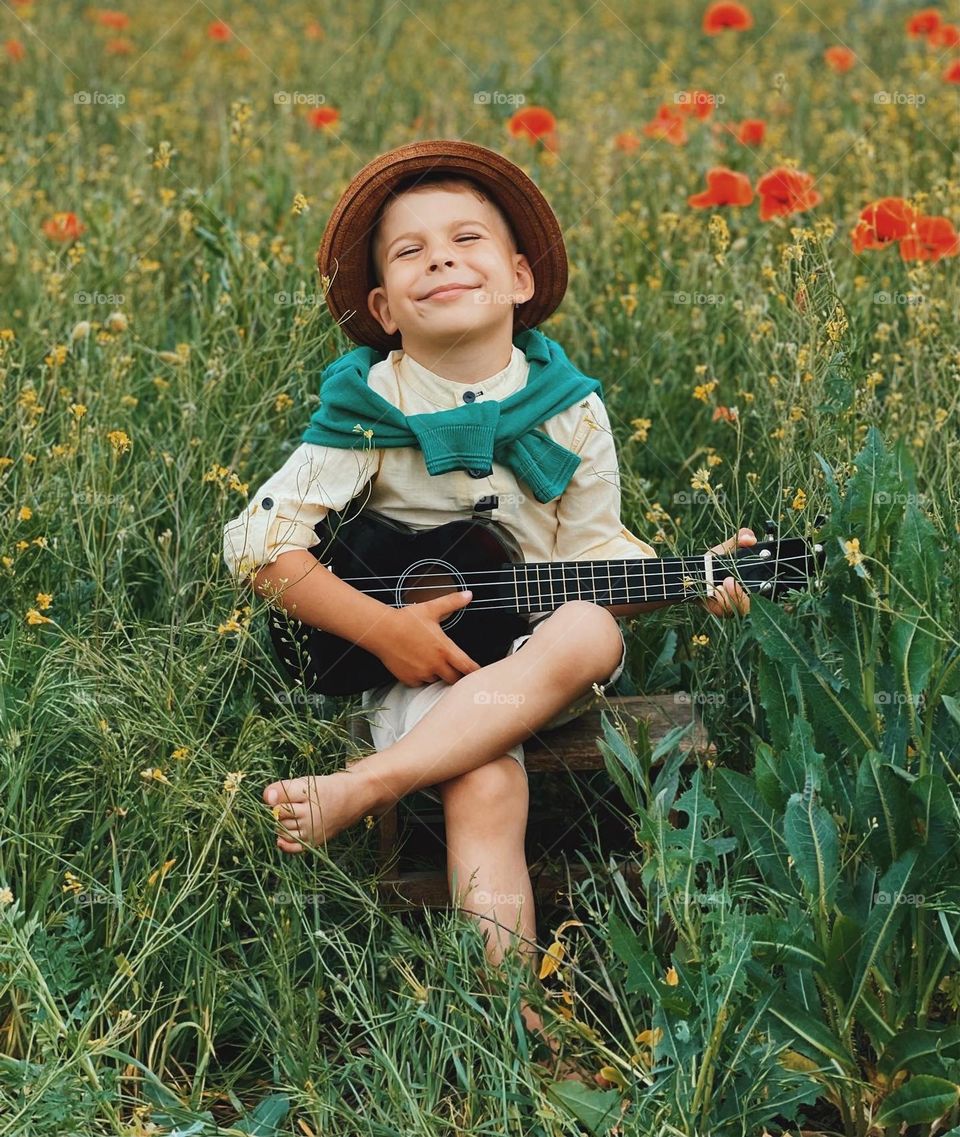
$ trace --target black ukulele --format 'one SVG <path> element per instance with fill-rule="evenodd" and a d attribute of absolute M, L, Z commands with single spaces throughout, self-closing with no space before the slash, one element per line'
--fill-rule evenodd
<path fill-rule="evenodd" d="M 504 526 L 478 513 L 431 529 L 417 530 L 370 510 L 354 509 L 356 498 L 340 513 L 331 511 L 315 527 L 320 542 L 308 551 L 353 587 L 397 608 L 455 591 L 472 590 L 472 600 L 441 623 L 442 630 L 481 667 L 505 657 L 513 639 L 529 631 L 527 614 L 554 610 L 570 600 L 583 599 L 605 606 L 663 600 L 679 603 L 707 595 L 707 587 L 732 574 L 746 589 L 772 597 L 806 586 L 823 557 L 822 546 L 801 539 L 773 540 L 774 522 L 766 522 L 768 539 L 728 556 L 707 553 L 694 556 L 616 560 L 525 563 L 517 542 Z M 269 608 L 269 632 L 280 664 L 310 692 L 329 695 L 352 695 L 396 679 L 378 657 L 346 639 L 302 623 L 276 607 Z"/>

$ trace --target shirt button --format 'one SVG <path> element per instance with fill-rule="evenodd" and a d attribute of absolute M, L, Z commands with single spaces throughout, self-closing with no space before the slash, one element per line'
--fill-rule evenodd
<path fill-rule="evenodd" d="M 472 391 L 465 391 L 462 396 L 463 401 L 469 403 L 474 401 L 476 397 L 475 393 Z"/>
<path fill-rule="evenodd" d="M 265 510 L 269 510 L 273 507 L 274 503 L 273 499 L 270 497 L 266 497 L 262 500 L 261 505 Z"/>

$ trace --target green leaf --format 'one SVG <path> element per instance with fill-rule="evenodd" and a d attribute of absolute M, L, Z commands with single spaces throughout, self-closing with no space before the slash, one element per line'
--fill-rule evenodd
<path fill-rule="evenodd" d="M 844 1002 L 848 1001 L 853 987 L 855 962 L 859 955 L 863 932 L 863 928 L 855 921 L 841 912 L 834 922 L 828 947 L 825 969 L 826 977 L 833 989 L 840 995 Z"/>
<path fill-rule="evenodd" d="M 897 537 L 892 563 L 894 578 L 893 583 L 897 593 L 905 589 L 910 595 L 910 603 L 921 608 L 931 609 L 935 603 L 937 584 L 942 569 L 943 555 L 938 542 L 938 535 L 933 525 L 912 499 L 908 501 Z"/>
<path fill-rule="evenodd" d="M 914 605 L 901 604 L 893 620 L 890 638 L 891 657 L 899 679 L 901 692 L 915 712 L 921 694 L 924 690 L 942 645 L 941 638 L 935 633 L 932 621 L 927 613 Z M 891 697 L 900 692 L 890 692 Z"/>
<path fill-rule="evenodd" d="M 854 458 L 855 474 L 848 480 L 841 508 L 841 518 L 848 537 L 859 537 L 861 550 L 872 556 L 895 519 L 903 511 L 903 495 L 900 491 L 901 485 L 892 456 L 886 449 L 880 431 L 871 425 L 863 448 Z"/>
<path fill-rule="evenodd" d="M 913 830 L 910 803 L 903 782 L 890 763 L 886 762 L 880 753 L 870 750 L 861 759 L 857 780 L 854 808 L 854 818 L 857 828 L 866 835 L 866 845 L 871 857 L 882 873 L 907 850 L 916 844 L 916 836 Z"/>
<path fill-rule="evenodd" d="M 750 631 L 763 652 L 774 662 L 788 668 L 795 667 L 816 676 L 819 681 L 834 692 L 838 692 L 846 685 L 844 680 L 832 674 L 806 644 L 801 624 L 787 614 L 774 602 L 757 593 L 751 599 L 750 618 Z"/>
<path fill-rule="evenodd" d="M 913 874 L 919 851 L 912 848 L 889 868 L 878 883 L 873 906 L 864 929 L 863 944 L 856 968 L 850 1001 L 848 1005 L 843 1030 L 847 1030 L 853 1018 L 857 1003 L 870 971 L 877 964 L 906 914 L 906 908 L 901 899 Z"/>
<path fill-rule="evenodd" d="M 784 820 L 784 834 L 787 847 L 794 860 L 796 870 L 808 892 L 816 899 L 821 912 L 826 913 L 833 907 L 839 875 L 839 840 L 835 821 L 832 816 L 820 803 L 814 771 L 808 768 L 807 782 L 802 793 L 795 793 L 789 798 Z"/>
<path fill-rule="evenodd" d="M 748 857 L 765 883 L 781 892 L 793 890 L 786 862 L 787 853 L 783 838 L 778 826 L 778 816 L 761 797 L 749 777 L 738 772 L 721 768 L 716 771 L 714 790 L 724 823 L 737 835 L 743 856 Z"/>
<path fill-rule="evenodd" d="M 881 1126 L 930 1123 L 937 1120 L 956 1104 L 958 1095 L 958 1085 L 942 1078 L 926 1075 L 919 1075 L 908 1080 L 884 1100 L 876 1117 L 877 1124 Z"/>
<path fill-rule="evenodd" d="M 784 748 L 788 743 L 790 722 L 795 711 L 794 677 L 793 669 L 784 667 L 776 663 L 765 654 L 761 654 L 758 661 L 758 695 L 765 714 L 768 735 L 773 745 L 778 749 Z"/>
<path fill-rule="evenodd" d="M 546 1093 L 556 1104 L 569 1112 L 594 1135 L 607 1135 L 620 1117 L 620 1093 L 616 1090 L 602 1091 L 590 1088 L 573 1080 L 566 1080 L 546 1086 Z"/>
<path fill-rule="evenodd" d="M 611 912 L 607 927 L 608 942 L 615 955 L 627 968 L 627 976 L 624 987 L 627 993 L 642 993 L 658 1003 L 663 992 L 659 979 L 662 970 L 656 957 L 653 953 L 643 948 L 636 934 L 615 912 Z"/>
<path fill-rule="evenodd" d="M 234 1128 L 253 1137 L 280 1137 L 280 1124 L 290 1111 L 290 1098 L 283 1094 L 272 1094 L 264 1098 L 253 1110 L 250 1117 L 235 1125 Z"/>
<path fill-rule="evenodd" d="M 795 1037 L 825 1056 L 842 1068 L 851 1071 L 855 1068 L 855 1063 L 839 1038 L 832 1032 L 823 1019 L 812 1014 L 784 997 L 774 998 L 768 1006 L 768 1013 L 788 1028 Z"/>
<path fill-rule="evenodd" d="M 897 1034 L 884 1049 L 877 1063 L 877 1071 L 890 1079 L 903 1068 L 913 1074 L 931 1074 L 939 1076 L 946 1076 L 944 1059 L 955 1060 L 960 1058 L 960 1026 L 952 1025 L 941 1030 L 908 1028 Z"/>

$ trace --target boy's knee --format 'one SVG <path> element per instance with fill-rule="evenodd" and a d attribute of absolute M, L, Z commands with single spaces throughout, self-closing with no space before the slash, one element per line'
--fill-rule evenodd
<path fill-rule="evenodd" d="M 603 682 L 619 664 L 623 648 L 623 640 L 617 620 L 608 610 L 590 601 L 575 600 L 566 602 L 551 615 L 536 631 L 549 632 L 562 659 L 582 664 L 587 660 L 594 665 L 598 673 L 595 681 Z"/>
<path fill-rule="evenodd" d="M 501 816 L 513 806 L 525 810 L 527 786 L 525 773 L 511 755 L 504 755 L 444 782 L 438 787 L 446 809 L 456 809 L 461 805 L 474 817 L 492 821 Z"/>

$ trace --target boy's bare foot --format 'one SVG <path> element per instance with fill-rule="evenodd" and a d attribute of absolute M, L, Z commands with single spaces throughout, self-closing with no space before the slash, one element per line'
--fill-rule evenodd
<path fill-rule="evenodd" d="M 263 791 L 263 801 L 270 807 L 285 833 L 278 835 L 277 846 L 286 853 L 302 853 L 307 846 L 321 846 L 364 816 L 379 809 L 382 805 L 371 793 L 367 781 L 355 771 L 345 769 L 329 775 L 313 776 L 278 781 L 270 784 Z"/>

